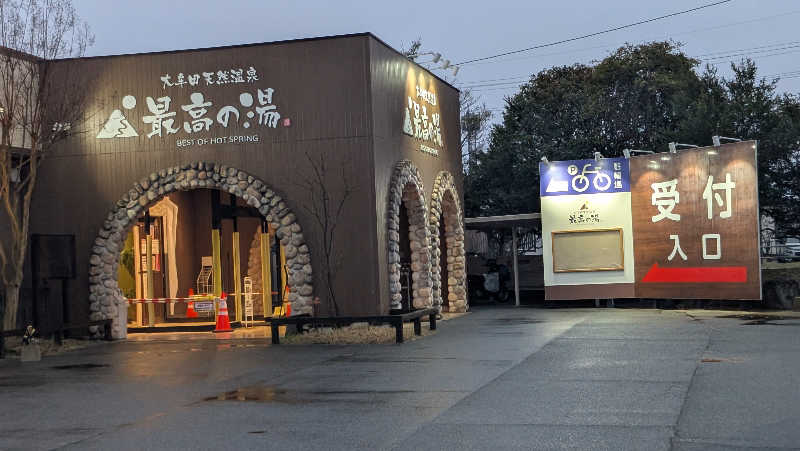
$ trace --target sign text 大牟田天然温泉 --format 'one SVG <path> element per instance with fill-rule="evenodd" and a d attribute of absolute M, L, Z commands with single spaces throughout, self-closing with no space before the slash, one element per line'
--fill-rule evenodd
<path fill-rule="evenodd" d="M 160 89 L 165 92 L 153 93 L 141 102 L 133 94 L 127 94 L 118 100 L 122 108 L 115 108 L 108 116 L 96 137 L 101 140 L 137 138 L 141 135 L 148 139 L 175 137 L 177 147 L 185 148 L 204 145 L 234 143 L 238 144 L 259 143 L 260 137 L 256 132 L 260 129 L 274 129 L 281 125 L 287 128 L 291 122 L 282 116 L 275 101 L 276 90 L 270 87 L 264 87 L 255 68 L 251 66 L 246 68 L 235 68 L 160 75 Z M 141 117 L 141 123 L 131 123 L 128 117 Z M 226 97 L 238 95 L 235 101 Z M 220 88 L 225 88 L 225 95 L 221 95 Z M 146 107 L 147 112 L 143 114 L 139 110 Z M 214 90 L 210 95 L 208 89 Z"/>

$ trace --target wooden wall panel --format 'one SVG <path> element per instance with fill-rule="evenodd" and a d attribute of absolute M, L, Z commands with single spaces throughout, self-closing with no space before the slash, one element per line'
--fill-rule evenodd
<path fill-rule="evenodd" d="M 684 151 L 635 157 L 631 159 L 631 177 L 637 297 L 649 298 L 740 299 L 761 299 L 760 280 L 756 143 L 752 141 Z M 680 215 L 679 220 L 659 216 L 659 209 L 654 203 L 671 197 L 663 194 L 654 201 L 653 195 L 660 196 L 652 184 L 675 180 L 679 199 L 670 214 Z M 703 198 L 710 175 L 714 184 L 725 183 L 727 173 L 735 187 L 730 190 L 730 206 L 723 188 L 711 190 L 712 218 L 708 218 L 708 199 Z M 706 259 L 703 254 L 703 235 L 719 234 L 721 244 L 721 254 L 719 259 L 710 258 L 717 255 L 716 238 L 707 239 Z M 677 235 L 685 260 L 677 250 L 670 261 L 676 243 L 670 235 Z M 729 218 L 724 217 L 729 205 L 731 214 Z M 661 191 L 672 191 L 671 187 Z"/>
<path fill-rule="evenodd" d="M 55 67 L 78 66 L 84 79 L 88 97 L 87 122 L 81 134 L 61 144 L 43 164 L 32 217 L 32 233 L 75 233 L 79 278 L 69 286 L 75 322 L 88 316 L 88 261 L 94 239 L 111 207 L 139 180 L 161 169 L 203 160 L 233 166 L 262 179 L 284 198 L 298 219 L 311 250 L 314 265 L 316 294 L 324 297 L 319 269 L 321 238 L 309 213 L 302 207 L 310 202 L 308 193 L 298 185 L 299 175 L 311 172 L 306 156 L 324 157 L 332 170 L 325 182 L 335 192 L 342 189 L 341 171 L 354 183 L 356 191 L 345 206 L 344 219 L 337 232 L 337 239 L 348 244 L 342 247 L 342 267 L 336 280 L 337 291 L 344 295 L 341 314 L 379 314 L 377 280 L 364 272 L 376 266 L 374 200 L 368 57 L 370 35 L 362 35 L 211 49 L 64 60 Z M 239 93 L 247 91 L 256 96 L 256 88 L 274 88 L 274 103 L 283 118 L 291 118 L 291 126 L 273 128 L 214 127 L 198 135 L 205 138 L 258 133 L 261 139 L 257 144 L 218 144 L 178 148 L 177 139 L 193 138 L 184 131 L 162 138 L 146 136 L 151 127 L 142 120 L 149 113 L 145 98 L 169 95 L 180 124 L 189 119 L 179 106 L 188 103 L 191 92 L 201 92 L 213 103 L 207 116 L 215 118 L 220 105 L 238 105 Z M 251 66 L 256 68 L 261 82 L 253 84 L 207 86 L 202 82 L 196 89 L 172 87 L 162 88 L 161 74 L 190 73 Z M 139 137 L 100 139 L 96 138 L 114 109 L 121 109 Z M 123 109 L 122 97 L 132 94 L 138 103 L 134 109 Z"/>

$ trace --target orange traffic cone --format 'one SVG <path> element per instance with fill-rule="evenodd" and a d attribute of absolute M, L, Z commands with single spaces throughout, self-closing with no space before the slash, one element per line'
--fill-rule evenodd
<path fill-rule="evenodd" d="M 188 301 L 186 314 L 186 318 L 196 318 L 199 316 L 198 315 L 194 308 L 193 301 Z M 194 293 L 192 288 L 191 290 L 191 287 L 188 292 L 188 297 L 192 297 Z"/>
<path fill-rule="evenodd" d="M 223 292 L 220 299 L 219 304 L 219 309 L 217 317 L 216 326 L 215 330 L 213 332 L 217 333 L 222 332 L 233 332 L 230 324 L 227 305 L 226 301 L 227 295 Z"/>

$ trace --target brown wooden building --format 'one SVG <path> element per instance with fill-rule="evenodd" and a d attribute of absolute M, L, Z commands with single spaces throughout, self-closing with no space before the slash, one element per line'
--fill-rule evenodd
<path fill-rule="evenodd" d="M 335 268 L 332 286 L 342 315 L 384 314 L 395 309 L 433 305 L 455 310 L 466 310 L 458 90 L 367 33 L 341 36 L 193 50 L 74 59 L 56 62 L 55 70 L 78 69 L 87 96 L 86 121 L 44 161 L 33 209 L 31 233 L 40 245 L 32 247 L 30 272 L 20 322 L 30 320 L 34 311 L 43 319 L 63 300 L 67 322 L 114 318 L 114 337 L 125 337 L 129 294 L 120 289 L 120 267 L 132 263 L 138 273 L 148 261 L 142 250 L 145 218 L 165 230 L 151 242 L 151 269 L 160 268 L 165 287 L 153 297 L 186 296 L 202 267 L 202 257 L 213 255 L 221 260 L 220 288 L 239 293 L 232 275 L 233 230 L 239 233 L 241 275 L 260 280 L 260 241 L 271 235 L 273 286 L 286 285 L 293 314 L 333 313 L 325 278 L 324 219 L 336 219 L 336 213 L 316 214 L 323 206 L 321 187 L 328 193 L 329 206 L 336 206 L 348 191 L 332 240 L 331 263 Z M 41 260 L 71 255 L 69 242 L 74 242 L 74 278 L 67 278 L 62 294 Z M 181 316 L 174 308 L 168 316 Z"/>

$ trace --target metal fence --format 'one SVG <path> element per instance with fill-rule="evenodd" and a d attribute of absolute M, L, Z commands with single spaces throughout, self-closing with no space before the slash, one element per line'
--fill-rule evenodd
<path fill-rule="evenodd" d="M 465 251 L 468 253 L 474 253 L 483 255 L 489 258 L 507 255 L 511 255 L 512 239 L 510 229 L 504 232 L 499 229 L 491 233 L 478 230 L 466 230 L 465 235 Z M 518 236 L 518 255 L 537 254 L 541 252 L 542 243 L 540 233 L 533 229 L 526 229 L 520 228 Z"/>

